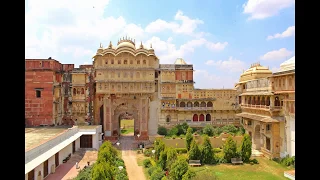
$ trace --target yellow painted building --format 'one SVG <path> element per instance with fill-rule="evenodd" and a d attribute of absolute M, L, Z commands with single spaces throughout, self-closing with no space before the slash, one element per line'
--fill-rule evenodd
<path fill-rule="evenodd" d="M 240 80 L 236 85 L 237 90 L 240 94 L 238 99 L 241 106 L 241 113 L 237 114 L 237 116 L 241 117 L 241 123 L 248 134 L 252 137 L 253 147 L 254 150 L 262 152 L 263 155 L 270 158 L 281 157 L 287 154 L 287 136 L 285 132 L 286 120 L 290 114 L 288 110 L 287 112 L 285 106 L 293 107 L 287 103 L 283 103 L 290 100 L 289 99 L 293 97 L 293 103 L 294 101 L 294 70 L 286 73 L 282 72 L 276 73 L 273 74 L 269 69 L 257 63 L 254 64 L 240 76 Z M 276 87 L 284 87 L 280 89 Z"/>
<path fill-rule="evenodd" d="M 238 92 L 234 89 L 194 89 L 193 72 L 193 65 L 185 63 L 184 59 L 178 58 L 174 64 L 159 64 L 159 60 L 152 46 L 146 48 L 142 43 L 136 45 L 135 40 L 126 37 L 119 40 L 115 47 L 110 41 L 108 47 L 104 48 L 101 43 L 94 58 L 92 68 L 75 68 L 72 72 L 72 110 L 73 118 L 82 121 L 92 117 L 92 124 L 102 124 L 105 139 L 117 139 L 120 132 L 120 127 L 119 122 L 121 118 L 129 115 L 134 118 L 134 134 L 139 136 L 139 140 L 148 139 L 148 135 L 157 135 L 157 130 L 159 125 L 171 126 L 180 123 L 187 122 L 191 126 L 198 127 L 202 127 L 207 124 L 220 126 L 229 124 L 240 125 L 240 119 L 234 115 L 239 111 L 237 103 L 237 98 Z M 93 74 L 92 80 L 89 77 L 89 71 Z"/>

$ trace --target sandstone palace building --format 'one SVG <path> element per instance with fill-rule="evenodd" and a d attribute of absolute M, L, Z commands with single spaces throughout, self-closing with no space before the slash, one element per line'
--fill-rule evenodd
<path fill-rule="evenodd" d="M 58 61 L 50 58 L 46 59 L 26 59 L 25 124 L 29 126 L 59 125 L 88 123 L 94 125 L 102 125 L 102 130 L 105 139 L 117 139 L 120 131 L 120 120 L 124 117 L 131 116 L 134 120 L 135 135 L 140 134 L 140 139 L 148 139 L 148 136 L 156 135 L 158 126 L 170 126 L 180 123 L 186 122 L 193 127 L 202 127 L 208 124 L 217 126 L 229 124 L 240 125 L 240 117 L 235 115 L 241 111 L 238 107 L 238 92 L 234 89 L 194 89 L 193 71 L 193 64 L 188 64 L 181 58 L 176 59 L 175 64 L 159 64 L 159 60 L 151 44 L 148 48 L 142 44 L 136 45 L 134 40 L 127 38 L 121 38 L 115 47 L 111 41 L 105 49 L 101 44 L 93 58 L 93 65 L 81 65 L 76 69 L 73 64 L 62 64 Z"/>

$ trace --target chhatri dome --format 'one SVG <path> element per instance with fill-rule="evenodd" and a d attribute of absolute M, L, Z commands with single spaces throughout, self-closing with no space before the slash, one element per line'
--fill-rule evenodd
<path fill-rule="evenodd" d="M 188 64 L 181 58 L 177 58 L 174 64 Z"/>
<path fill-rule="evenodd" d="M 280 68 L 279 72 L 284 71 L 294 70 L 295 68 L 295 56 L 293 56 L 293 57 L 287 60 L 281 64 L 280 63 Z"/>
<path fill-rule="evenodd" d="M 272 71 L 268 68 L 260 65 L 260 63 L 253 63 L 250 68 L 242 73 L 240 77 L 239 83 L 252 80 L 261 78 L 265 78 L 272 75 Z"/>
<path fill-rule="evenodd" d="M 131 39 L 126 37 L 124 38 L 123 36 L 123 39 L 120 39 L 117 44 L 117 47 L 116 48 L 118 49 L 122 47 L 127 47 L 131 48 L 136 49 L 135 44 L 135 40 L 132 41 L 132 37 Z"/>

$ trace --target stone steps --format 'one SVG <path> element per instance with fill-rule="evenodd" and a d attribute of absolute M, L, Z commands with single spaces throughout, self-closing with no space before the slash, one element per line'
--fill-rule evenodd
<path fill-rule="evenodd" d="M 258 150 L 252 149 L 252 152 L 251 157 L 259 157 L 263 156 L 263 153 Z"/>

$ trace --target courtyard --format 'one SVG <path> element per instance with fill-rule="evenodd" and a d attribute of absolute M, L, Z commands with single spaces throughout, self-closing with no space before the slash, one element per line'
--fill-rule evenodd
<path fill-rule="evenodd" d="M 89 163 L 92 164 L 97 160 L 98 151 L 97 151 L 93 149 L 79 149 L 79 151 L 75 152 L 67 162 L 62 164 L 57 168 L 55 173 L 53 174 L 48 175 L 45 179 L 46 180 L 69 180 L 74 178 L 78 175 L 78 171 L 84 167 L 86 164 L 87 166 L 87 162 L 91 162 Z M 78 167 L 79 165 L 80 169 L 76 169 L 76 162 L 78 162 Z"/>

